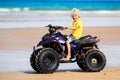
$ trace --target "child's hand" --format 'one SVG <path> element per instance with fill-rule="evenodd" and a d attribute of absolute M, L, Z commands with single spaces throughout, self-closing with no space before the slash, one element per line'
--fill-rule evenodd
<path fill-rule="evenodd" d="M 68 29 L 69 28 L 65 26 L 64 29 Z"/>

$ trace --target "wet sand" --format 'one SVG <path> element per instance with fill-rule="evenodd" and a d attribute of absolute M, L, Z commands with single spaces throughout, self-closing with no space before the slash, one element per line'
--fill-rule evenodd
<path fill-rule="evenodd" d="M 114 67 L 108 65 L 108 66 L 104 68 L 101 72 L 82 72 L 78 67 L 72 68 L 67 68 L 63 69 L 64 66 L 68 66 L 69 67 L 69 64 L 64 65 L 60 66 L 60 67 L 55 73 L 51 74 L 38 74 L 31 68 L 29 64 L 29 60 L 28 60 L 30 56 L 32 51 L 32 47 L 38 43 L 41 39 L 42 36 L 47 32 L 47 28 L 24 28 L 20 29 L 0 29 L 0 68 L 0 80 L 49 80 L 47 79 L 52 80 L 94 80 L 92 79 L 101 80 L 120 80 L 120 66 Z M 85 35 L 90 34 L 94 36 L 98 36 L 98 39 L 99 37 L 101 41 L 98 43 L 100 46 L 105 45 L 109 46 L 110 45 L 120 45 L 120 36 L 119 38 L 120 31 L 120 27 L 103 27 L 95 28 L 89 27 L 91 28 L 85 27 L 84 30 L 83 35 Z M 64 34 L 68 34 L 71 32 L 68 30 L 63 30 L 65 31 L 60 31 Z M 6 56 L 4 57 L 2 59 L 2 56 Z M 118 60 L 119 63 L 119 58 L 117 58 Z M 112 58 L 112 56 L 108 59 Z M 22 69 L 20 68 L 22 65 Z M 114 55 L 113 58 L 115 58 Z M 118 50 L 118 51 L 119 52 L 120 50 Z M 13 63 L 10 62 L 12 61 Z M 27 67 L 25 66 L 28 65 Z M 117 47 L 119 48 L 119 46 Z M 12 52 L 14 53 L 11 53 Z"/>

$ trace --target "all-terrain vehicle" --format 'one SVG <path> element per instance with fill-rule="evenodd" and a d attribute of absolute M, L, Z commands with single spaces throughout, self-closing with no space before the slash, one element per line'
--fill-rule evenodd
<path fill-rule="evenodd" d="M 106 64 L 106 60 L 105 56 L 99 49 L 96 43 L 100 41 L 99 40 L 97 37 L 93 37 L 90 35 L 84 36 L 80 38 L 77 40 L 75 40 L 70 43 L 71 47 L 71 57 L 70 62 L 63 62 L 62 59 L 62 58 L 66 57 L 67 53 L 66 39 L 66 35 L 60 34 L 62 33 L 58 30 L 62 30 L 65 29 L 61 26 L 55 26 L 49 25 L 45 27 L 48 27 L 49 29 L 48 28 L 49 33 L 45 34 L 42 38 L 42 40 L 37 44 L 38 45 L 33 47 L 33 53 L 31 55 L 30 59 L 30 63 L 32 67 L 36 72 L 41 73 L 48 74 L 46 73 L 51 73 L 55 72 L 58 67 L 60 63 L 70 63 L 76 62 L 79 67 L 84 71 L 93 72 L 98 72 L 102 70 L 105 66 Z"/>

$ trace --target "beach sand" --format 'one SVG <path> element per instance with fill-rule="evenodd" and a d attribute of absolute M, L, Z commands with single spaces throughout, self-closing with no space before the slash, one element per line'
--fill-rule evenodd
<path fill-rule="evenodd" d="M 41 38 L 44 34 L 48 33 L 48 32 L 47 28 L 22 28 L 18 29 L 0 29 L 0 49 L 22 49 L 20 48 L 24 49 L 29 48 L 35 45 L 37 45 L 37 44 L 41 39 Z M 120 27 L 99 27 L 97 28 L 93 27 L 95 28 L 89 27 L 90 28 L 86 27 L 85 27 L 83 31 L 83 37 L 84 35 L 88 35 L 97 36 L 100 40 L 101 41 L 97 44 L 103 44 L 101 45 L 108 44 L 120 44 L 120 36 L 119 38 L 120 31 Z M 62 32 L 63 34 L 67 34 L 69 35 L 71 31 L 69 30 L 64 30 L 59 32 Z"/>
<path fill-rule="evenodd" d="M 104 69 L 103 71 L 99 72 L 89 72 L 73 71 L 64 71 L 56 72 L 52 74 L 38 74 L 34 72 L 14 72 L 0 73 L 0 79 L 3 80 L 95 80 L 93 79 L 98 80 L 120 80 L 120 75 L 119 77 L 120 73 L 120 68 L 111 68 L 109 69 Z"/>
<path fill-rule="evenodd" d="M 82 71 L 77 69 L 69 70 L 59 70 L 52 74 L 37 74 L 31 67 L 31 70 L 27 70 L 23 71 L 20 70 L 16 71 L 12 71 L 0 72 L 0 80 L 95 80 L 120 80 L 120 65 L 119 67 L 115 67 L 105 68 L 100 72 L 82 72 Z M 41 39 L 42 36 L 47 32 L 47 28 L 21 28 L 19 29 L 0 29 L 0 50 L 5 50 L 3 51 L 12 50 L 31 50 L 33 46 L 37 44 Z M 120 45 L 120 27 L 116 27 L 112 26 L 114 27 L 98 27 L 100 28 L 93 27 L 95 28 L 89 27 L 85 27 L 83 33 L 83 35 L 87 35 L 90 34 L 94 36 L 98 36 L 99 39 L 100 37 L 100 42 L 97 44 L 102 45 Z M 68 30 L 63 30 L 65 31 L 60 31 L 64 34 L 70 34 L 70 31 Z M 2 54 L 1 52 L 0 54 Z M 4 65 L 4 62 L 3 63 Z"/>

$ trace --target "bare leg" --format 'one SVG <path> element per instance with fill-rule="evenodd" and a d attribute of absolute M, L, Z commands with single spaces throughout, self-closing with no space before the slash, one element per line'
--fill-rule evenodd
<path fill-rule="evenodd" d="M 67 58 L 66 56 L 65 60 L 69 60 L 71 57 L 71 48 L 69 40 L 66 41 L 68 51 Z"/>

